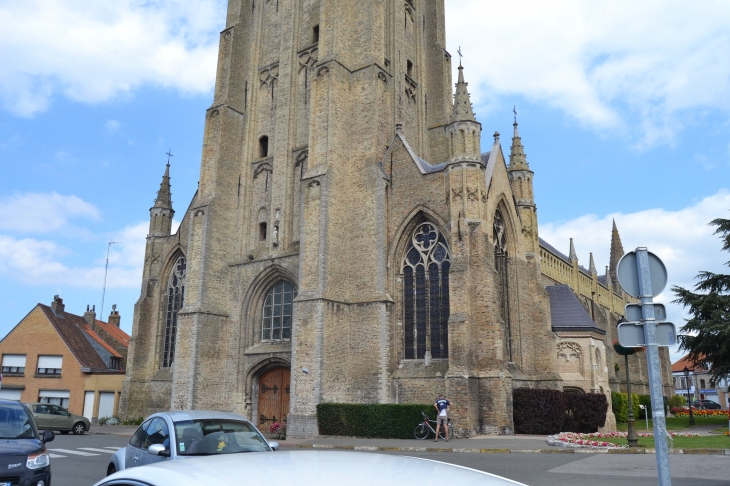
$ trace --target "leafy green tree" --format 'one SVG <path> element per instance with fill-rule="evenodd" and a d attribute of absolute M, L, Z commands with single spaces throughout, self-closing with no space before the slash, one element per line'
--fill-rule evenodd
<path fill-rule="evenodd" d="M 710 369 L 712 381 L 717 382 L 722 378 L 730 376 L 730 275 L 719 274 L 703 271 L 696 276 L 698 282 L 692 291 L 676 286 L 671 289 L 677 298 L 673 302 L 687 307 L 692 318 L 682 328 L 683 333 L 678 336 L 681 350 L 689 351 L 689 360 Z M 716 219 L 709 223 L 717 228 L 714 234 L 719 234 L 724 243 L 722 251 L 730 251 L 730 219 Z M 730 261 L 725 264 L 730 266 Z"/>

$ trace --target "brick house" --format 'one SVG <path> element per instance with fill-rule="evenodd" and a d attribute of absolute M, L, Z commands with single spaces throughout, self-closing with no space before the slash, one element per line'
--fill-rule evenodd
<path fill-rule="evenodd" d="M 108 322 L 97 321 L 95 310 L 88 310 L 81 316 L 65 312 L 63 300 L 56 295 L 50 306 L 38 303 L 0 342 L 3 381 L 0 398 L 19 400 L 26 402 L 46 402 L 61 405 L 74 414 L 83 415 L 94 422 L 100 417 L 116 415 L 125 371 L 129 336 L 119 328 L 120 317 L 118 311 L 112 310 Z"/>

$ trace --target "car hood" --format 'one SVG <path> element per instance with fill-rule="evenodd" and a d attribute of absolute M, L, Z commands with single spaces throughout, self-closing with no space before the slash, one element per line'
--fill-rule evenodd
<path fill-rule="evenodd" d="M 200 457 L 193 457 L 183 461 L 169 461 L 125 470 L 108 477 L 94 486 L 102 486 L 109 481 L 126 479 L 141 481 L 154 486 L 198 486 L 202 484 L 239 484 L 243 475 L 247 476 L 247 484 L 252 486 L 272 484 L 306 486 L 325 486 L 347 484 L 351 486 L 369 486 L 373 484 L 380 486 L 442 486 L 446 484 L 464 484 L 490 486 L 512 486 L 522 484 L 504 478 L 468 468 L 425 459 L 372 453 L 335 451 L 289 451 L 285 452 L 266 452 Z M 259 471 L 258 475 L 248 475 L 252 471 Z"/>
<path fill-rule="evenodd" d="M 43 444 L 39 439 L 0 439 L 0 458 L 7 456 L 23 456 L 40 450 L 43 448 Z"/>

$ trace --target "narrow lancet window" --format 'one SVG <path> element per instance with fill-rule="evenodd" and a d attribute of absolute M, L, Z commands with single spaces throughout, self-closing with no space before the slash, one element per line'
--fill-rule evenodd
<path fill-rule="evenodd" d="M 162 363 L 162 367 L 168 368 L 172 366 L 174 359 L 176 340 L 176 334 L 178 322 L 178 311 L 183 307 L 184 303 L 186 268 L 186 261 L 185 257 L 180 257 L 173 268 L 168 282 L 167 297 L 166 321 L 164 335 Z"/>
<path fill-rule="evenodd" d="M 269 291 L 264 302 L 262 322 L 262 341 L 279 340 L 291 339 L 293 299 L 297 297 L 297 291 L 290 283 L 283 281 L 278 283 Z"/>

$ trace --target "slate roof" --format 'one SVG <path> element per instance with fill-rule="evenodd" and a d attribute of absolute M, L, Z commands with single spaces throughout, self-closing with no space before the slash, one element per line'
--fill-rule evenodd
<path fill-rule="evenodd" d="M 56 316 L 50 307 L 39 303 L 38 305 L 44 313 L 57 332 L 79 363 L 82 368 L 88 368 L 94 371 L 113 371 L 109 367 L 94 349 L 85 335 L 86 334 L 101 344 L 115 356 L 120 357 L 119 353 L 115 351 L 94 332 L 83 317 L 65 312 L 63 313 L 63 317 Z"/>
<path fill-rule="evenodd" d="M 606 333 L 597 326 L 568 285 L 557 285 L 545 287 L 550 300 L 551 316 L 551 323 L 553 331 L 591 331 L 603 334 Z"/>

